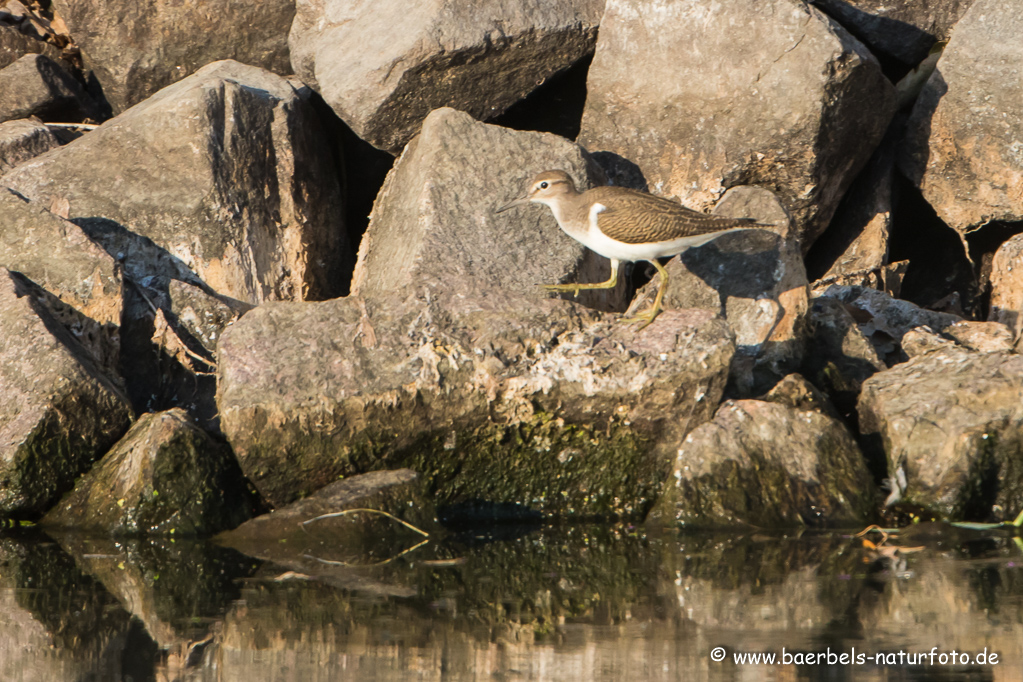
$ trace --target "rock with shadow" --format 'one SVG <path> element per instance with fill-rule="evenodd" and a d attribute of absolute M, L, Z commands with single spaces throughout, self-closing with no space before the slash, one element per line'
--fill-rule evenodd
<path fill-rule="evenodd" d="M 2 182 L 32 200 L 50 202 L 55 198 L 67 204 L 65 215 L 72 220 L 114 225 L 152 240 L 220 294 L 253 304 L 267 300 L 328 298 L 342 290 L 347 246 L 342 217 L 343 209 L 332 155 L 319 140 L 322 130 L 307 94 L 285 79 L 255 67 L 224 60 L 207 65 L 188 78 L 173 84 L 79 139 L 21 165 L 5 175 Z"/>
<path fill-rule="evenodd" d="M 78 122 L 88 118 L 98 118 L 99 112 L 98 107 L 74 77 L 59 64 L 48 57 L 38 54 L 28 54 L 0 70 L 0 122 L 34 116 L 49 121 Z"/>
<path fill-rule="evenodd" d="M 949 340 L 914 331 L 905 335 L 916 355 L 906 362 L 879 373 L 864 381 L 858 407 L 860 430 L 866 440 L 886 459 L 891 485 L 896 486 L 891 499 L 919 505 L 949 520 L 993 521 L 1012 520 L 1023 507 L 1023 441 L 1020 437 L 1023 415 L 1019 397 L 1023 388 L 1023 357 L 1006 350 L 975 351 Z"/>
<path fill-rule="evenodd" d="M 1023 97 L 1018 69 L 1007 66 L 1023 62 L 1023 44 L 1017 39 L 1023 30 L 1023 13 L 1018 2 L 1005 3 L 992 0 L 976 0 L 960 20 L 934 71 L 916 101 L 900 151 L 899 164 L 904 175 L 917 186 L 940 218 L 962 236 L 991 221 L 1023 221 L 1023 196 L 1018 189 L 1023 183 L 1023 150 L 1019 141 L 1023 132 Z"/>
<path fill-rule="evenodd" d="M 793 218 L 793 233 L 805 251 L 827 225 L 842 195 L 881 139 L 895 108 L 895 91 L 866 47 L 816 8 L 794 0 L 772 0 L 766 3 L 722 3 L 707 5 L 689 0 L 672 0 L 653 7 L 641 0 L 612 0 L 607 3 L 587 84 L 587 99 L 578 141 L 592 152 L 613 152 L 639 165 L 652 193 L 681 199 L 692 208 L 705 209 L 714 204 L 728 187 L 760 184 L 775 191 Z"/>
<path fill-rule="evenodd" d="M 74 484 L 75 478 L 88 469 L 128 428 L 134 415 L 126 397 L 113 381 L 106 376 L 94 357 L 40 302 L 41 295 L 38 287 L 19 275 L 0 269 L 0 394 L 5 396 L 0 422 L 0 440 L 3 444 L 3 463 L 0 467 L 0 515 L 36 519 Z"/>
<path fill-rule="evenodd" d="M 364 140 L 395 155 L 418 133 L 425 116 L 438 107 L 454 107 L 480 120 L 496 117 L 545 81 L 592 52 L 603 7 L 599 0 L 550 0 L 542 6 L 526 3 L 504 3 L 488 0 L 468 5 L 457 3 L 423 3 L 411 5 L 399 2 L 347 3 L 332 0 L 317 0 L 299 3 L 289 39 L 295 73 L 320 93 L 331 108 Z"/>
<path fill-rule="evenodd" d="M 726 401 L 718 410 L 713 420 L 695 429 L 681 443 L 664 492 L 651 513 L 648 523 L 666 523 L 689 527 L 861 527 L 870 522 L 876 501 L 876 490 L 862 453 L 846 424 L 816 407 L 825 404 L 824 398 L 793 403 L 786 383 L 803 383 L 807 396 L 817 393 L 803 378 L 789 378 L 761 400 Z"/>

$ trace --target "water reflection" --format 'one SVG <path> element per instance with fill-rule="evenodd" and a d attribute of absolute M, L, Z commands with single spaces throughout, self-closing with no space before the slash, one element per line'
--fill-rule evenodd
<path fill-rule="evenodd" d="M 210 542 L 139 541 L 123 542 L 67 535 L 52 539 L 36 532 L 8 532 L 0 541 L 0 680 L 25 680 L 431 680 L 1013 680 L 1023 672 L 1023 553 L 1010 536 L 937 532 L 901 542 L 921 549 L 909 552 L 870 547 L 843 534 L 749 535 L 649 533 L 634 527 L 571 526 L 545 529 L 502 528 L 500 537 L 469 532 L 430 542 L 402 555 L 416 538 L 382 530 L 369 547 L 332 547 L 328 535 L 247 549 L 259 559 Z M 931 652 L 998 653 L 998 664 L 917 665 L 826 665 L 739 665 L 734 656 L 746 653 L 813 654 Z M 710 660 L 714 647 L 724 647 L 725 661 Z"/>

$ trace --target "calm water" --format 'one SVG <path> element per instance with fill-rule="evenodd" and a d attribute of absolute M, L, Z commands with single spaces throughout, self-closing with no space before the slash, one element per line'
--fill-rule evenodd
<path fill-rule="evenodd" d="M 1023 552 L 1011 535 L 941 532 L 898 540 L 913 551 L 894 550 L 894 540 L 876 550 L 844 534 L 763 535 L 650 533 L 628 526 L 575 526 L 541 529 L 506 528 L 433 539 L 403 554 L 420 541 L 413 533 L 382 532 L 372 547 L 338 548 L 321 537 L 301 547 L 267 546 L 273 562 L 258 560 L 208 542 L 142 541 L 120 542 L 71 536 L 50 538 L 34 530 L 7 531 L 0 539 L 0 680 L 238 680 L 243 681 L 408 680 L 1023 680 Z M 739 664 L 739 654 L 784 653 L 804 665 Z M 860 657 L 858 664 L 827 664 L 827 654 Z M 957 660 L 986 650 L 998 663 Z M 929 652 L 922 665 L 907 665 L 905 655 Z M 806 654 L 824 653 L 821 664 L 806 665 Z M 724 661 L 711 660 L 715 647 L 723 647 Z M 886 653 L 891 665 L 874 661 L 877 653 Z"/>

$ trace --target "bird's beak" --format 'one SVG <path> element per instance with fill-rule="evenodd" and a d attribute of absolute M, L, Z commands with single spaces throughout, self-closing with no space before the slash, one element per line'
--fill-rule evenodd
<path fill-rule="evenodd" d="M 529 203 L 528 197 L 520 197 L 501 207 L 495 210 L 495 213 L 500 213 L 508 210 L 517 206 L 524 205 Z"/>

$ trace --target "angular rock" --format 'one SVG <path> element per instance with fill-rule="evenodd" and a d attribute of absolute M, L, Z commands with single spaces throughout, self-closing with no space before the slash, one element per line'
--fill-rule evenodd
<path fill-rule="evenodd" d="M 794 0 L 772 0 L 765 4 L 729 3 L 707 4 L 698 0 L 671 0 L 652 7 L 641 0 L 609 0 L 587 84 L 588 93 L 579 140 L 590 151 L 609 152 L 635 165 L 653 193 L 684 199 L 693 208 L 709 207 L 731 185 L 760 184 L 775 190 L 794 219 L 795 231 L 805 250 L 825 228 L 843 194 L 882 137 L 894 110 L 894 92 L 873 56 L 855 38 L 816 9 Z"/>
<path fill-rule="evenodd" d="M 39 522 L 46 527 L 71 528 L 116 536 L 161 535 L 210 535 L 238 525 L 251 517 L 255 504 L 229 448 L 217 442 L 191 422 L 184 410 L 174 410 L 143 415 L 99 463 L 76 483 L 74 489 Z"/>
<path fill-rule="evenodd" d="M 1023 91 L 1019 66 L 1023 59 L 1023 44 L 1017 38 L 1023 31 L 1023 1 L 1004 2 L 977 0 L 960 20 L 953 35 L 914 107 L 899 156 L 900 169 L 920 190 L 942 220 L 962 235 L 991 221 L 1023 221 L 1023 195 L 1018 191 L 1023 184 L 1023 149 L 1018 142 L 1023 136 Z"/>
<path fill-rule="evenodd" d="M 812 300 L 807 318 L 809 330 L 808 349 L 802 369 L 806 376 L 832 400 L 841 415 L 854 414 L 862 383 L 871 376 L 887 368 L 873 345 L 864 335 L 846 306 L 838 300 L 825 297 L 819 297 Z"/>
<path fill-rule="evenodd" d="M 942 334 L 969 350 L 983 353 L 1001 351 L 1009 351 L 1013 349 L 1015 337 L 1011 330 L 1004 324 L 996 322 L 960 321 L 944 328 Z"/>
<path fill-rule="evenodd" d="M 921 308 L 907 301 L 893 298 L 882 292 L 868 288 L 831 285 L 822 296 L 834 299 L 842 303 L 857 322 L 863 335 L 871 341 L 879 355 L 889 366 L 904 359 L 900 344 L 904 334 L 915 327 L 926 326 L 938 332 L 962 320 L 955 314 L 937 312 Z"/>
<path fill-rule="evenodd" d="M 1000 246 L 993 259 L 990 276 L 991 292 L 989 320 L 1004 324 L 1013 332 L 1014 338 L 1019 339 L 1023 329 L 1023 235 L 1016 235 Z"/>
<path fill-rule="evenodd" d="M 382 468 L 410 467 L 419 473 L 437 506 L 480 500 L 496 503 L 516 503 L 547 515 L 640 517 L 645 513 L 685 432 L 708 419 L 722 394 L 734 346 L 724 324 L 705 311 L 666 311 L 644 332 L 563 301 L 509 296 L 499 288 L 478 292 L 468 283 L 427 301 L 341 299 L 315 304 L 267 304 L 247 314 L 225 332 L 218 349 L 218 405 L 223 428 L 247 476 L 272 503 L 281 505 L 346 475 Z"/>
<path fill-rule="evenodd" d="M 805 317 L 808 306 L 808 291 L 805 266 L 797 243 L 765 228 L 724 235 L 702 246 L 688 249 L 665 266 L 669 274 L 669 284 L 663 303 L 668 308 L 702 308 L 723 316 L 736 335 L 737 355 L 733 364 L 733 379 L 742 394 L 748 394 L 775 382 L 799 366 L 803 354 L 805 338 Z M 784 211 L 773 196 L 758 198 L 766 204 L 758 210 L 750 203 L 757 194 L 772 194 L 761 188 L 732 188 L 715 208 L 714 213 L 739 217 L 753 217 L 762 223 L 779 225 L 776 229 L 785 234 L 788 222 Z M 660 276 L 655 276 L 636 296 L 627 315 L 651 305 L 660 284 Z"/>
<path fill-rule="evenodd" d="M 39 297 L 52 315 L 65 326 L 92 355 L 109 377 L 119 384 L 118 374 L 123 291 L 121 277 L 116 263 L 108 253 L 92 242 L 78 226 L 55 215 L 5 189 L 0 187 L 0 266 L 20 273 L 50 294 Z"/>
<path fill-rule="evenodd" d="M 417 132 L 428 112 L 440 107 L 455 107 L 480 120 L 495 117 L 546 80 L 592 51 L 604 3 L 597 0 L 556 0 L 542 4 L 509 4 L 489 0 L 468 5 L 457 2 L 408 3 L 346 2 L 339 0 L 306 0 L 299 2 L 289 41 L 295 73 L 320 93 L 326 102 L 360 137 L 380 149 L 396 154 Z"/>
<path fill-rule="evenodd" d="M 411 524 L 423 533 L 442 534 L 431 505 L 423 496 L 418 475 L 410 469 L 380 471 L 349 477 L 326 486 L 310 496 L 287 506 L 250 520 L 238 527 L 220 534 L 215 541 L 251 556 L 283 565 L 294 566 L 294 570 L 315 572 L 316 559 L 352 558 L 352 554 L 359 554 L 362 561 L 373 561 L 374 553 L 390 551 L 401 535 L 419 542 L 423 537 L 400 522 Z"/>
<path fill-rule="evenodd" d="M 808 255 L 808 270 L 816 291 L 832 284 L 872 287 L 887 291 L 885 277 L 889 258 L 889 246 L 892 223 L 892 196 L 897 136 L 902 127 L 892 124 L 877 150 L 849 188 L 838 207 L 827 229 L 815 243 Z"/>
<path fill-rule="evenodd" d="M 27 54 L 43 54 L 56 62 L 60 57 L 60 50 L 55 46 L 40 40 L 35 39 L 23 33 L 16 27 L 0 23 L 0 69 L 5 68 Z"/>
<path fill-rule="evenodd" d="M 36 121 L 27 119 L 20 119 L 0 123 L 0 177 L 15 166 L 60 146 L 59 139 L 44 125 Z"/>
<path fill-rule="evenodd" d="M 53 196 L 69 202 L 69 216 L 117 258 L 125 257 L 125 268 L 138 282 L 152 274 L 153 265 L 133 261 L 133 241 L 145 236 L 164 251 L 163 258 L 179 263 L 181 272 L 192 270 L 217 292 L 254 304 L 265 300 L 327 298 L 342 290 L 341 273 L 347 247 L 343 229 L 340 193 L 330 155 L 319 140 L 321 130 L 312 107 L 286 80 L 257 68 L 228 61 L 211 64 L 70 144 L 24 164 L 3 177 L 5 183 L 27 197 L 47 202 Z"/>
<path fill-rule="evenodd" d="M 16 275 L 0 269 L 0 395 L 4 396 L 0 425 L 0 514 L 17 517 L 31 517 L 41 514 L 62 494 L 72 487 L 76 476 L 89 468 L 127 429 L 133 416 L 128 402 L 96 365 L 90 354 L 34 299 L 32 287 Z"/>
<path fill-rule="evenodd" d="M 287 33 L 294 16 L 294 2 L 283 0 L 239 4 L 226 0 L 210 0 L 201 3 L 122 0 L 100 3 L 90 0 L 55 0 L 53 5 L 66 24 L 88 68 L 92 69 L 115 113 L 120 113 L 166 86 L 185 78 L 211 62 L 230 59 L 285 75 L 290 73 Z"/>
<path fill-rule="evenodd" d="M 95 114 L 95 105 L 76 80 L 57 63 L 42 55 L 30 54 L 22 57 L 10 65 L 0 70 L 0 122 L 37 116 L 45 120 L 78 122 Z"/>
<path fill-rule="evenodd" d="M 814 4 L 821 8 L 877 53 L 895 58 L 907 65 L 915 65 L 926 57 L 935 41 L 947 40 L 953 27 L 975 0 L 943 0 L 923 2 L 889 2 L 885 0 L 814 0 Z"/>
<path fill-rule="evenodd" d="M 906 487 L 900 491 L 902 500 L 953 520 L 1011 520 L 1023 506 L 1023 401 L 1023 356 L 1004 352 L 977 353 L 953 346 L 934 350 L 871 377 L 864 384 L 858 407 L 861 433 L 864 440 L 886 456 L 891 481 L 905 481 Z"/>
<path fill-rule="evenodd" d="M 769 391 L 758 400 L 776 403 L 801 411 L 815 411 L 820 412 L 835 419 L 841 418 L 825 394 L 812 384 L 800 374 L 794 373 L 786 376 Z"/>
<path fill-rule="evenodd" d="M 521 195 L 528 180 L 542 170 L 561 169 L 573 175 L 582 190 L 602 180 L 599 169 L 582 149 L 565 139 L 545 133 L 521 132 L 476 122 L 469 115 L 450 109 L 440 109 L 427 116 L 420 134 L 406 149 L 389 174 L 375 204 L 369 226 L 361 244 L 352 284 L 352 294 L 369 298 L 427 288 L 436 291 L 469 285 L 472 291 L 497 287 L 515 294 L 540 298 L 549 295 L 537 285 L 562 281 L 605 281 L 608 276 L 608 260 L 591 252 L 561 231 L 549 209 L 536 204 L 495 215 L 496 208 Z M 583 292 L 578 302 L 605 310 L 625 308 L 625 278 L 616 290 Z M 514 161 L 495 163 L 495 158 Z"/>
<path fill-rule="evenodd" d="M 875 488 L 864 459 L 851 434 L 842 422 L 814 410 L 806 410 L 750 399 L 723 403 L 712 421 L 693 430 L 679 446 L 673 470 L 663 494 L 651 514 L 653 520 L 689 527 L 751 526 L 769 528 L 801 526 L 860 527 L 869 521 L 875 501 Z"/>

